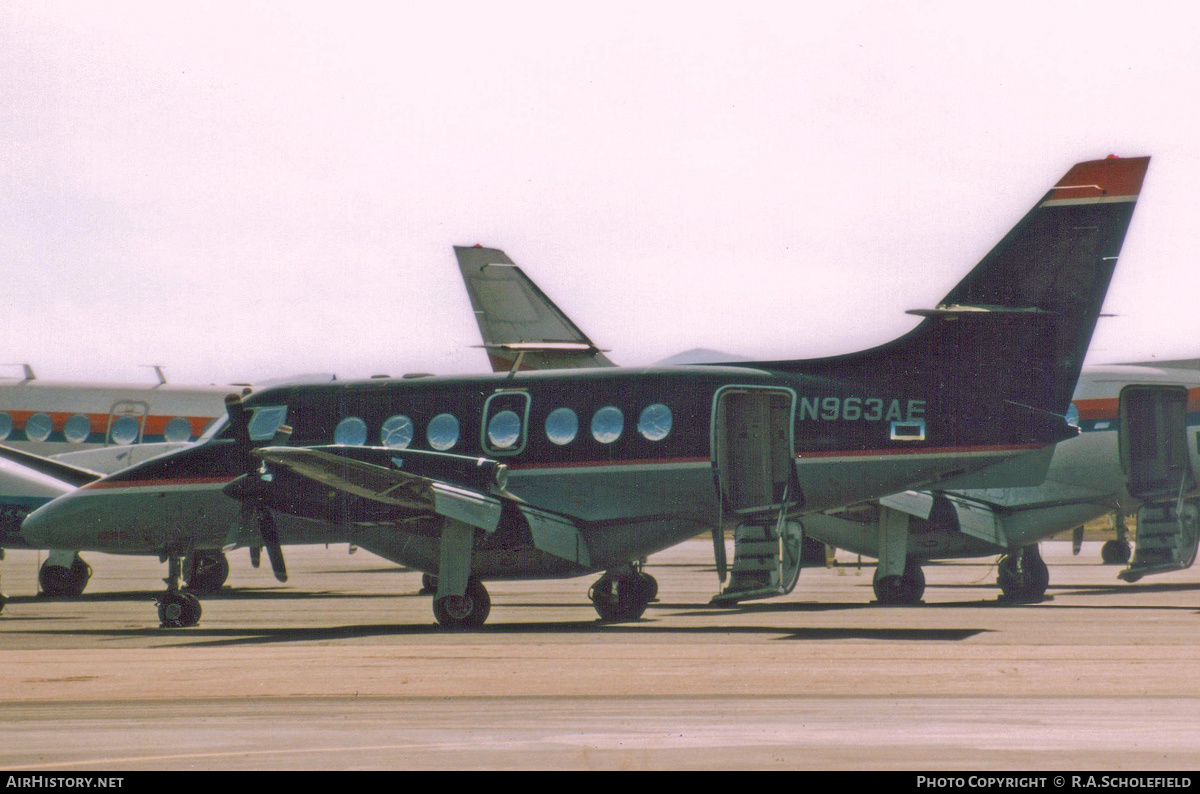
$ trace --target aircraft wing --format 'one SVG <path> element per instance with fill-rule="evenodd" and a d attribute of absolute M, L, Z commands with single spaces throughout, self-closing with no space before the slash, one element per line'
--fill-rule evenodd
<path fill-rule="evenodd" d="M 574 518 L 533 508 L 505 490 L 506 466 L 491 459 L 424 451 L 373 447 L 328 446 L 324 447 L 263 447 L 252 452 L 266 464 L 269 478 L 233 489 L 235 497 L 261 499 L 263 506 L 308 518 L 330 520 L 331 508 L 342 521 L 377 524 L 440 516 L 491 533 L 501 530 L 505 518 L 528 531 L 535 549 L 585 565 L 589 564 L 587 546 Z"/>
<path fill-rule="evenodd" d="M 73 465 L 54 459 L 15 449 L 11 447 L 0 445 L 0 459 L 43 475 L 49 476 L 68 484 L 77 487 L 93 482 L 101 478 L 103 474 L 89 469 Z"/>
<path fill-rule="evenodd" d="M 495 371 L 600 367 L 609 367 L 614 365 L 595 344 L 499 249 L 475 247 L 455 247 L 455 253 L 490 362 Z"/>

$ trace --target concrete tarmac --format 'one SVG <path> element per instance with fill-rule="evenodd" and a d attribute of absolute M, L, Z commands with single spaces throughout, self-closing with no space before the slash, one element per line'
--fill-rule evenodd
<path fill-rule="evenodd" d="M 837 567 L 805 569 L 794 594 L 726 609 L 707 605 L 717 586 L 710 544 L 698 539 L 655 556 L 646 569 L 659 580 L 659 598 L 636 623 L 600 624 L 585 594 L 594 578 L 488 584 L 494 605 L 487 626 L 473 633 L 438 630 L 418 574 L 348 547 L 287 547 L 290 582 L 281 585 L 238 550 L 225 591 L 205 599 L 199 627 L 160 630 L 153 604 L 166 568 L 155 559 L 85 555 L 96 571 L 84 597 L 72 602 L 36 597 L 37 553 L 11 551 L 0 567 L 9 602 L 0 619 L 0 769 L 14 773 L 259 769 L 788 769 L 973 771 L 1014 770 L 1194 770 L 1200 767 L 1200 568 L 1123 584 L 1092 542 L 1074 557 L 1067 542 L 1041 544 L 1052 575 L 1047 600 L 1020 606 L 1000 601 L 994 559 L 926 565 L 927 588 L 922 606 L 884 607 L 873 603 L 872 566 L 842 554 Z"/>

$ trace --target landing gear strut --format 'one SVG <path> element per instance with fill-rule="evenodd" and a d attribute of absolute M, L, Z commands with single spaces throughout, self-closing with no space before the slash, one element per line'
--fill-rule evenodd
<path fill-rule="evenodd" d="M 921 566 L 914 560 L 906 559 L 903 575 L 879 576 L 877 568 L 873 584 L 874 593 L 878 602 L 885 605 L 907 605 L 920 603 L 925 587 L 925 578 Z"/>
<path fill-rule="evenodd" d="M 656 597 L 658 588 L 656 579 L 630 566 L 621 570 L 608 572 L 590 588 L 588 595 L 601 619 L 607 622 L 637 621 L 644 613 L 650 601 Z"/>
<path fill-rule="evenodd" d="M 179 584 L 181 573 L 181 558 L 173 554 L 168 556 L 168 576 L 165 580 L 168 590 L 156 600 L 161 628 L 176 628 L 191 627 L 198 624 L 202 612 L 199 600 L 192 593 L 180 591 Z"/>
<path fill-rule="evenodd" d="M 1036 543 L 1022 548 L 1015 554 L 1005 556 L 1001 561 L 999 569 L 998 582 L 1005 600 L 1017 602 L 1035 602 L 1044 599 L 1049 580 L 1048 567 L 1042 559 Z"/>
<path fill-rule="evenodd" d="M 48 559 L 39 569 L 38 579 L 42 595 L 50 597 L 77 598 L 82 594 L 92 574 L 92 568 L 80 557 L 75 554 L 69 567 L 53 563 Z"/>

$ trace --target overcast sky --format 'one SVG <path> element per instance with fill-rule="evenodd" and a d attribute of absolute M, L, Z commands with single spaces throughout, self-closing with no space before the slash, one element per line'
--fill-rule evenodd
<path fill-rule="evenodd" d="M 176 383 L 258 380 L 308 372 L 335 372 L 341 377 L 483 371 L 487 365 L 450 246 L 479 243 L 503 249 L 619 364 L 644 365 L 691 347 L 714 348 L 758 358 L 807 357 L 855 350 L 891 339 L 917 322 L 904 310 L 932 307 L 1074 162 L 1112 154 L 1154 157 L 1115 278 L 1090 360 L 1200 356 L 1200 90 L 1200 16 L 1189 3 L 1037 2 L 772 2 L 497 3 L 307 2 L 214 3 L 2 1 L 0 9 L 0 264 L 3 268 L 0 365 L 30 363 L 41 377 L 152 380 L 145 364 L 162 364 Z"/>

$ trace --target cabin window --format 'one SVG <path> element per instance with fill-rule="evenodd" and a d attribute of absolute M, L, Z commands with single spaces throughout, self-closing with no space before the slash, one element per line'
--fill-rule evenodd
<path fill-rule="evenodd" d="M 364 420 L 358 417 L 346 417 L 339 422 L 335 429 L 334 438 L 335 444 L 350 446 L 361 446 L 365 444 L 367 436 L 367 426 Z"/>
<path fill-rule="evenodd" d="M 513 410 L 502 410 L 493 415 L 489 421 L 487 431 L 488 440 L 491 446 L 498 449 L 508 449 L 514 446 L 520 437 L 521 425 L 521 418 Z"/>
<path fill-rule="evenodd" d="M 110 429 L 111 442 L 118 445 L 128 445 L 137 441 L 141 429 L 138 417 L 133 415 L 123 415 L 115 418 Z"/>
<path fill-rule="evenodd" d="M 28 440 L 38 442 L 46 441 L 49 437 L 52 431 L 52 420 L 46 413 L 37 413 L 28 418 L 25 425 L 25 432 Z"/>
<path fill-rule="evenodd" d="M 186 417 L 174 417 L 167 422 L 164 432 L 164 437 L 166 441 L 175 443 L 188 441 L 191 437 L 191 423 Z"/>
<path fill-rule="evenodd" d="M 591 424 L 591 431 L 594 438 L 601 443 L 609 444 L 616 441 L 622 435 L 624 419 L 623 414 L 616 406 L 607 406 L 598 410 L 593 416 Z"/>
<path fill-rule="evenodd" d="M 248 428 L 249 436 L 252 441 L 264 441 L 272 439 L 276 432 L 286 419 L 287 405 L 267 406 L 255 407 Z"/>
<path fill-rule="evenodd" d="M 386 419 L 381 428 L 381 443 L 386 447 L 398 449 L 406 449 L 411 443 L 414 436 L 414 425 L 411 419 L 404 415 L 396 415 Z"/>
<path fill-rule="evenodd" d="M 452 414 L 442 413 L 431 420 L 427 429 L 427 439 L 431 448 L 438 451 L 445 451 L 454 447 L 458 441 L 459 433 L 459 422 Z"/>
<path fill-rule="evenodd" d="M 672 428 L 672 412 L 665 404 L 657 403 L 649 406 L 641 412 L 638 423 L 638 431 L 646 439 L 652 441 L 660 441 L 668 436 Z"/>
<path fill-rule="evenodd" d="M 570 408 L 561 407 L 553 410 L 547 417 L 545 425 L 546 433 L 549 440 L 556 445 L 563 446 L 572 442 L 576 437 L 578 430 L 578 419 L 576 413 Z"/>
<path fill-rule="evenodd" d="M 64 425 L 64 435 L 69 442 L 76 443 L 83 443 L 87 440 L 91 432 L 91 421 L 86 415 L 80 414 L 75 414 L 66 421 Z"/>
<path fill-rule="evenodd" d="M 13 429 L 13 421 L 11 416 L 5 412 L 0 412 L 0 440 L 4 440 L 8 438 Z"/>

